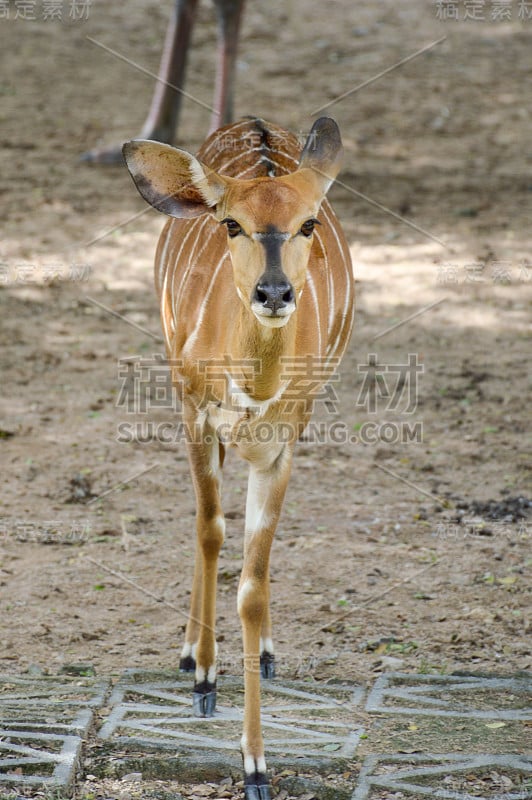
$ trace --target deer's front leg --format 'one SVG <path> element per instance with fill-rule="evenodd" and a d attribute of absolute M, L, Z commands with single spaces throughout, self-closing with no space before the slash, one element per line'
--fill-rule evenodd
<path fill-rule="evenodd" d="M 181 662 L 182 666 L 195 667 L 195 681 L 193 699 L 195 713 L 199 716 L 212 716 L 215 710 L 216 698 L 216 646 L 215 635 L 218 556 L 224 540 L 225 526 L 220 497 L 221 462 L 220 457 L 220 445 L 211 428 L 205 423 L 201 428 L 196 427 L 193 441 L 188 443 L 188 454 L 196 497 L 196 526 L 197 536 L 196 559 L 191 606 L 191 612 Z"/>
<path fill-rule="evenodd" d="M 261 640 L 265 622 L 269 625 L 269 563 L 271 547 L 289 476 L 292 452 L 292 447 L 285 445 L 269 453 L 259 461 L 251 460 L 246 509 L 246 525 L 243 568 L 238 593 L 238 611 L 241 619 L 243 634 L 245 695 L 244 728 L 242 740 L 246 791 L 246 800 L 267 800 L 270 796 L 267 777 L 260 717 Z"/>

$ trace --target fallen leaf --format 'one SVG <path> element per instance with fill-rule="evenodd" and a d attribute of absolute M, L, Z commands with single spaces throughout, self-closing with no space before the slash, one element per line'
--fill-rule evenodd
<path fill-rule="evenodd" d="M 497 583 L 498 583 L 505 586 L 510 586 L 516 583 L 517 579 L 517 575 L 508 575 L 503 578 L 499 578 L 497 579 Z"/>

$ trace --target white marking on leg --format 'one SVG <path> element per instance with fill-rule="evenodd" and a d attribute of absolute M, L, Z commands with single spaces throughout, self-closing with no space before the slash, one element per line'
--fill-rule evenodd
<path fill-rule="evenodd" d="M 199 666 L 197 666 L 195 672 L 195 678 L 197 683 L 201 683 L 204 682 L 206 676 L 206 672 L 204 668 Z"/>
<path fill-rule="evenodd" d="M 251 465 L 249 474 L 247 498 L 246 503 L 246 513 L 245 530 L 247 535 L 252 535 L 269 526 L 271 522 L 271 515 L 267 511 L 267 507 L 269 496 L 268 490 L 271 479 L 269 475 L 260 472 Z"/>
<path fill-rule="evenodd" d="M 261 636 L 260 643 L 260 653 L 266 652 L 272 655 L 274 654 L 274 648 L 273 641 L 270 637 L 262 638 Z"/>
<path fill-rule="evenodd" d="M 259 756 L 256 760 L 252 755 L 248 753 L 247 737 L 243 733 L 241 740 L 241 749 L 244 759 L 244 770 L 247 775 L 254 775 L 256 771 L 265 774 L 267 769 L 264 756 Z"/>
<path fill-rule="evenodd" d="M 225 540 L 225 532 L 226 528 L 225 519 L 222 514 L 218 516 L 211 520 L 210 524 L 212 528 L 216 528 L 221 535 L 222 543 L 223 544 Z"/>
<path fill-rule="evenodd" d="M 197 645 L 196 643 L 192 644 L 188 642 L 185 642 L 182 649 L 181 653 L 181 657 L 184 658 L 190 657 L 195 660 L 196 656 Z"/>
<path fill-rule="evenodd" d="M 262 756 L 256 759 L 250 755 L 244 755 L 244 770 L 247 775 L 255 775 L 256 772 L 264 774 L 266 773 L 266 765 L 265 758 Z"/>
<path fill-rule="evenodd" d="M 254 591 L 254 583 L 252 579 L 247 579 L 238 590 L 237 599 L 237 605 L 238 613 L 240 614 L 244 602 L 248 595 Z"/>
<path fill-rule="evenodd" d="M 216 682 L 217 668 L 218 644 L 215 642 L 215 651 L 214 662 L 207 668 L 197 665 L 195 672 L 195 679 L 196 683 L 201 683 L 207 680 L 209 684 L 214 684 Z"/>
<path fill-rule="evenodd" d="M 220 451 L 219 443 L 215 438 L 214 433 L 209 435 L 211 435 L 214 441 L 211 448 L 210 457 L 210 469 L 219 485 L 221 481 L 221 474 Z M 223 515 L 218 519 L 221 519 L 223 523 L 224 521 Z M 224 531 L 225 529 L 225 523 L 224 525 Z"/>

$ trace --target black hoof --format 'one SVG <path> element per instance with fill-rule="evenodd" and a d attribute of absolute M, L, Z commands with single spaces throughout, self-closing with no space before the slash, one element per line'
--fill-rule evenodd
<path fill-rule="evenodd" d="M 185 672 L 195 672 L 196 664 L 195 660 L 192 656 L 188 655 L 188 656 L 181 658 L 179 664 L 179 670 Z"/>
<path fill-rule="evenodd" d="M 213 717 L 216 707 L 216 684 L 212 684 L 204 680 L 201 684 L 196 684 L 193 693 L 193 707 L 194 715 L 200 717 Z"/>
<path fill-rule="evenodd" d="M 273 654 L 265 651 L 260 655 L 260 667 L 261 677 L 264 679 L 271 679 L 275 678 L 275 658 Z"/>
<path fill-rule="evenodd" d="M 268 782 L 267 776 L 263 774 L 258 773 L 253 776 L 246 777 L 245 782 L 245 800 L 271 800 L 270 788 Z"/>

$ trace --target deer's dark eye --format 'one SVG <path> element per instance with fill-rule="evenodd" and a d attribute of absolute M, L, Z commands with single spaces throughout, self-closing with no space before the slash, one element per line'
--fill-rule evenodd
<path fill-rule="evenodd" d="M 304 236 L 308 238 L 313 234 L 314 228 L 316 224 L 320 224 L 317 219 L 312 218 L 303 223 L 300 229 L 300 233 Z"/>
<path fill-rule="evenodd" d="M 226 225 L 228 234 L 230 238 L 233 238 L 240 234 L 242 230 L 241 226 L 234 219 L 230 218 L 226 218 L 221 223 Z"/>

